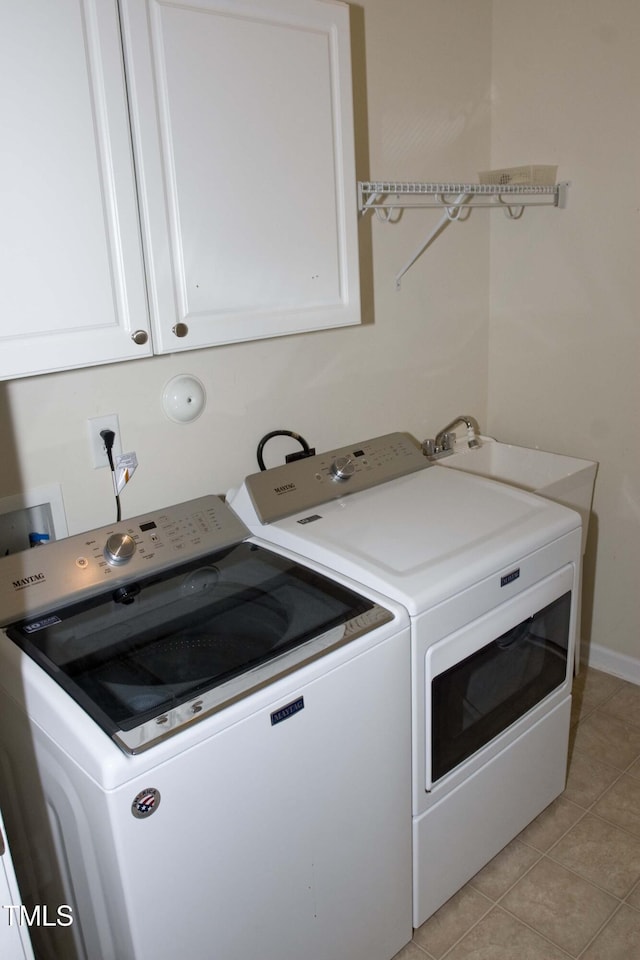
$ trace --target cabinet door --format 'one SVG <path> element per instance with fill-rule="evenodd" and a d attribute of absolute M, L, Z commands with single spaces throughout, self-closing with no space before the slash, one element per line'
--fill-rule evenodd
<path fill-rule="evenodd" d="M 171 0 L 120 0 L 156 352 L 165 352 L 360 322 L 355 179 L 348 6 L 323 0 Z"/>
<path fill-rule="evenodd" d="M 131 336 L 136 329 L 148 333 L 149 326 L 116 0 L 21 0 L 17 3 L 3 3 L 0 20 L 0 127 L 3 136 L 0 154 L 0 379 L 141 356 L 150 353 L 150 342 L 137 346 Z"/>

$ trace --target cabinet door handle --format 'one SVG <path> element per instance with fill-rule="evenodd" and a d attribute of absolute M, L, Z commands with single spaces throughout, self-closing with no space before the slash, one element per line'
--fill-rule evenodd
<path fill-rule="evenodd" d="M 138 329 L 131 336 L 131 338 L 136 345 L 143 345 L 147 343 L 148 337 L 148 332 L 142 329 Z"/>
<path fill-rule="evenodd" d="M 189 331 L 188 325 L 182 322 L 180 322 L 173 326 L 172 331 L 176 337 L 181 338 L 186 337 Z"/>

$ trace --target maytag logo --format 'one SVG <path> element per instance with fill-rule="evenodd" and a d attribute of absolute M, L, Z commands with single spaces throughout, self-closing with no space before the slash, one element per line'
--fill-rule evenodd
<path fill-rule="evenodd" d="M 279 495 L 287 493 L 296 489 L 295 484 L 296 483 L 290 482 L 274 488 L 274 492 Z"/>
<path fill-rule="evenodd" d="M 46 578 L 44 573 L 38 573 L 36 574 L 13 581 L 13 586 L 14 590 L 21 590 L 34 584 L 44 582 Z"/>
<path fill-rule="evenodd" d="M 299 698 L 282 707 L 278 710 L 271 713 L 271 725 L 274 726 L 288 719 L 304 709 L 304 697 L 299 697 Z"/>
<path fill-rule="evenodd" d="M 504 587 L 513 582 L 520 577 L 520 568 L 516 568 L 516 569 L 505 575 L 501 577 L 500 584 L 501 587 Z"/>

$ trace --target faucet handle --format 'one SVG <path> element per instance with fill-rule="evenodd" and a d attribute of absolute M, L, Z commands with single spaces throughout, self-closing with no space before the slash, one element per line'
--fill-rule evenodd
<path fill-rule="evenodd" d="M 456 432 L 445 432 L 442 438 L 442 451 L 452 451 L 455 449 L 456 437 Z"/>
<path fill-rule="evenodd" d="M 436 451 L 435 440 L 432 438 L 428 438 L 421 443 L 423 454 L 428 457 L 432 457 Z"/>

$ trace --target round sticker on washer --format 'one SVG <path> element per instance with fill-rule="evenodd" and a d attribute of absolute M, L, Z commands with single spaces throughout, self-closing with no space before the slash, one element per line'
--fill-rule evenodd
<path fill-rule="evenodd" d="M 131 810 L 133 816 L 140 819 L 146 818 L 156 811 L 160 803 L 161 798 L 160 791 L 155 788 L 148 788 L 137 794 L 132 803 Z"/>

